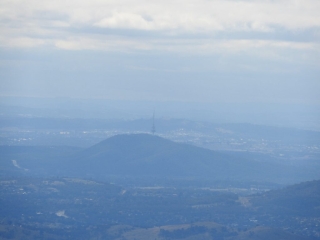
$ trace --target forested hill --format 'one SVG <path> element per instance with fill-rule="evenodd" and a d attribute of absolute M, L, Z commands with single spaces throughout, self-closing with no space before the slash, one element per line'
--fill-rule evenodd
<path fill-rule="evenodd" d="M 102 173 L 121 175 L 148 176 L 209 176 L 216 172 L 227 174 L 234 169 L 227 166 L 232 165 L 239 165 L 238 163 L 226 155 L 190 145 L 177 143 L 171 141 L 160 137 L 147 134 L 131 134 L 129 135 L 118 135 L 107 139 L 79 153 L 74 161 L 73 166 L 77 166 L 79 172 L 85 171 L 97 174 Z"/>
<path fill-rule="evenodd" d="M 283 171 L 282 166 L 273 163 L 261 162 L 251 159 L 241 157 L 237 157 L 186 144 L 177 143 L 160 137 L 149 134 L 129 134 L 127 135 L 118 135 L 107 139 L 93 146 L 78 153 L 69 163 L 71 168 L 79 173 L 95 175 L 108 174 L 118 175 L 137 176 L 194 177 L 204 177 L 214 179 L 224 179 L 239 180 L 248 179 L 253 180 L 265 178 L 272 179 L 283 176 Z"/>
<path fill-rule="evenodd" d="M 104 179 L 108 176 L 149 177 L 170 178 L 177 177 L 199 179 L 242 181 L 262 181 L 278 183 L 298 182 L 320 178 L 320 173 L 314 169 L 298 167 L 279 161 L 268 161 L 268 156 L 261 156 L 264 160 L 251 153 L 240 154 L 236 152 L 218 152 L 187 144 L 179 143 L 150 134 L 123 134 L 111 137 L 91 147 L 85 149 L 69 147 L 50 147 L 12 146 L 0 146 L 0 152 L 2 161 L 0 165 L 0 175 L 8 176 L 11 174 L 33 176 L 66 176 Z"/>

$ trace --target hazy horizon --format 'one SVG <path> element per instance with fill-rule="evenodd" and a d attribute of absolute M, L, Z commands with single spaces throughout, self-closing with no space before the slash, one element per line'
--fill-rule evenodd
<path fill-rule="evenodd" d="M 318 105 L 302 104 L 292 104 L 230 103 L 187 102 L 175 101 L 140 101 L 97 99 L 65 98 L 47 98 L 25 97 L 2 97 L 0 99 L 0 108 L 2 112 L 2 117 L 30 117 L 63 118 L 106 119 L 151 119 L 154 111 L 156 115 L 156 119 L 185 119 L 193 121 L 199 121 L 219 123 L 244 123 L 265 125 L 281 127 L 289 127 L 309 130 L 320 131 L 320 115 L 318 111 Z"/>

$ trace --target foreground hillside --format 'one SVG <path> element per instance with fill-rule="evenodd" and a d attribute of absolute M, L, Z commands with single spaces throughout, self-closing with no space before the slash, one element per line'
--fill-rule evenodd
<path fill-rule="evenodd" d="M 320 181 L 307 182 L 286 188 L 245 197 L 236 194 L 229 191 L 217 191 L 212 189 L 192 188 L 169 188 L 159 187 L 137 188 L 126 188 L 107 183 L 75 178 L 13 178 L 0 181 L 0 239 L 114 239 L 141 240 L 156 239 L 160 240 L 169 239 L 206 239 L 210 240 L 221 239 L 227 240 L 258 239 L 320 239 L 320 233 L 319 229 L 320 219 L 319 207 Z M 291 203 L 299 203 L 300 209 L 296 211 L 297 205 Z M 313 212 L 308 211 L 311 209 L 318 210 Z"/>
<path fill-rule="evenodd" d="M 316 218 L 320 216 L 320 180 L 316 181 L 311 181 L 293 185 L 280 190 L 276 190 L 270 191 L 263 193 L 250 197 L 251 203 L 255 206 L 259 206 L 259 211 L 268 214 L 280 214 L 284 213 L 288 216 L 298 216 L 302 217 L 307 216 Z"/>

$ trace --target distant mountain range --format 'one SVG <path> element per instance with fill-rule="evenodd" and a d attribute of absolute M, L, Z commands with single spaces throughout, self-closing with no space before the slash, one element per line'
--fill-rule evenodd
<path fill-rule="evenodd" d="M 145 133 L 150 132 L 152 124 L 151 118 L 126 120 L 122 119 L 99 119 L 65 118 L 67 117 L 56 118 L 32 117 L 28 115 L 10 116 L 4 115 L 0 117 L 0 127 L 5 134 L 1 134 L 0 144 L 5 145 L 21 145 L 44 146 L 52 145 L 59 146 L 65 145 L 83 147 L 88 147 L 102 140 L 106 137 L 106 133 L 110 136 L 119 133 Z M 229 142 L 233 139 L 246 144 L 237 146 L 228 144 L 227 148 L 245 149 L 249 149 L 250 143 L 264 141 L 264 143 L 277 144 L 281 143 L 282 151 L 284 146 L 301 145 L 318 145 L 320 138 L 320 132 L 283 127 L 268 126 L 242 123 L 219 123 L 196 121 L 192 121 L 184 119 L 166 119 L 158 118 L 155 120 L 157 133 L 172 139 L 177 139 L 181 141 L 187 141 L 191 140 L 201 145 L 205 146 L 215 145 L 214 150 L 225 146 L 216 145 L 219 139 L 223 142 Z"/>

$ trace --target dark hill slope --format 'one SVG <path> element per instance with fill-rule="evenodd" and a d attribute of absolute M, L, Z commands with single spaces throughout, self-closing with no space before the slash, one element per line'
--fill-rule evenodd
<path fill-rule="evenodd" d="M 290 216 L 290 215 L 303 217 L 308 216 L 320 217 L 320 180 L 315 181 L 311 181 L 305 182 L 298 184 L 292 185 L 283 189 L 275 190 L 270 191 L 265 193 L 252 196 L 250 200 L 253 205 L 254 206 L 259 208 L 261 213 L 272 214 L 281 214 L 285 216 Z"/>
<path fill-rule="evenodd" d="M 241 233 L 238 236 L 229 238 L 228 240 L 272 240 L 270 239 L 279 240 L 311 240 L 312 238 L 297 235 L 286 232 L 280 229 L 264 227 L 257 227 Z"/>
<path fill-rule="evenodd" d="M 59 174 L 60 170 L 65 168 L 65 164 L 70 158 L 83 149 L 74 147 L 60 146 L 51 146 L 53 147 L 45 146 L 0 146 L 0 177 L 25 176 L 50 176 Z"/>
<path fill-rule="evenodd" d="M 189 177 L 208 177 L 218 179 L 233 179 L 235 180 L 248 179 L 252 180 L 264 178 L 273 178 L 281 171 L 281 167 L 266 163 L 261 163 L 251 160 L 232 157 L 226 154 L 220 153 L 190 145 L 173 142 L 160 137 L 147 134 L 132 134 L 130 135 L 118 135 L 105 140 L 83 151 L 74 158 L 71 163 L 72 168 L 78 172 L 96 176 L 101 174 L 110 175 L 142 176 Z"/>

